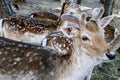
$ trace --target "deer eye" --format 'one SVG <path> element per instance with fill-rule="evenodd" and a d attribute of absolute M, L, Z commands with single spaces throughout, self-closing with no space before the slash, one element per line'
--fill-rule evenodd
<path fill-rule="evenodd" d="M 82 40 L 85 41 L 90 41 L 88 37 L 84 35 L 83 37 L 82 35 Z"/>

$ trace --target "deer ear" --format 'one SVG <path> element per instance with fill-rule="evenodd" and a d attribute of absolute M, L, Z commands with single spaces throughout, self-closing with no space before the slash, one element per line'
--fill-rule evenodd
<path fill-rule="evenodd" d="M 107 26 L 114 17 L 112 14 L 111 16 L 109 16 L 102 18 L 100 22 L 100 26 L 104 28 L 105 27 Z"/>
<path fill-rule="evenodd" d="M 96 8 L 94 9 L 92 17 L 93 19 L 97 20 L 101 18 L 104 12 L 104 8 L 102 6 L 100 9 Z M 98 10 L 98 11 L 97 12 L 97 10 Z"/>
<path fill-rule="evenodd" d="M 92 17 L 93 17 L 97 16 L 100 10 L 99 8 L 94 8 L 92 12 Z"/>
<path fill-rule="evenodd" d="M 63 27 L 62 32 L 68 37 L 73 37 L 77 35 L 75 35 L 77 31 L 78 29 L 79 31 L 79 28 L 75 28 L 72 26 L 68 26 L 64 28 Z"/>
<path fill-rule="evenodd" d="M 79 25 L 79 21 L 80 22 L 78 18 L 75 16 L 71 14 L 64 14 L 61 16 L 61 20 L 66 21 L 74 22 L 75 23 Z"/>

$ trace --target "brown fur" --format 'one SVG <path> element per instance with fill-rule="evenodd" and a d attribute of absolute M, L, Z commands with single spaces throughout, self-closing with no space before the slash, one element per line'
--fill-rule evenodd
<path fill-rule="evenodd" d="M 43 12 L 44 13 L 40 12 L 41 13 L 40 15 L 42 18 L 42 19 L 28 17 L 28 16 L 17 15 L 11 16 L 7 18 L 3 19 L 3 27 L 2 25 L 3 29 L 5 26 L 5 29 L 3 30 L 7 30 L 7 31 L 3 31 L 7 33 L 4 33 L 4 35 L 9 38 L 14 40 L 20 40 L 18 41 L 22 40 L 20 39 L 23 35 L 24 38 L 24 33 L 36 34 L 37 35 L 41 36 L 45 34 L 48 34 L 55 31 L 62 26 L 63 21 L 59 20 L 61 19 L 55 20 L 46 20 L 47 16 L 45 15 L 48 15 L 48 19 L 51 18 L 52 15 L 50 12 L 50 15 L 51 15 L 50 17 L 49 14 L 49 13 Z M 66 11 L 69 7 L 71 11 L 71 8 L 75 8 L 73 7 L 77 8 L 78 10 L 78 6 L 74 6 L 74 7 L 69 4 L 71 4 L 74 5 L 70 2 L 65 2 L 65 5 L 63 5 L 63 9 L 66 9 L 63 11 L 62 9 L 63 13 L 68 12 Z M 43 17 L 44 17 L 46 18 L 43 19 Z M 13 35 L 14 37 L 14 38 L 12 37 Z M 18 35 L 19 37 L 19 38 L 17 37 Z M 38 43 L 40 43 L 39 41 Z M 16 36 L 16 39 L 15 38 Z"/>
<path fill-rule="evenodd" d="M 36 12 L 29 15 L 31 16 L 32 14 L 34 18 L 40 18 L 49 20 L 56 21 L 59 19 L 59 16 L 56 15 L 52 13 L 48 12 L 40 11 L 42 12 Z"/>
<path fill-rule="evenodd" d="M 45 37 L 45 39 L 47 39 L 46 43 L 47 42 L 46 46 L 49 47 L 53 47 L 55 50 L 59 51 L 58 48 L 62 51 L 66 51 L 62 53 L 65 54 L 72 53 L 73 48 L 72 43 L 72 42 L 71 38 L 66 37 L 60 30 L 59 32 L 55 32 L 50 34 Z"/>
<path fill-rule="evenodd" d="M 36 76 L 37 79 L 34 80 L 55 80 L 56 80 L 55 78 L 53 79 L 53 76 L 56 76 L 54 75 L 58 74 L 59 70 L 61 70 L 60 72 L 64 70 L 64 68 L 67 68 L 66 65 L 69 65 L 69 61 L 71 57 L 71 54 L 63 55 L 60 54 L 56 51 L 52 49 L 43 47 L 41 46 L 32 45 L 20 42 L 13 41 L 5 38 L 1 38 L 0 36 L 0 45 L 1 43 L 0 48 L 1 53 L 0 56 L 0 74 L 6 74 L 6 75 L 9 74 L 11 76 L 17 76 L 16 78 L 21 75 L 24 75 L 29 74 L 29 71 L 33 71 L 34 74 L 32 75 Z M 5 75 L 4 77 L 3 79 L 5 79 Z M 71 69 L 70 67 L 69 71 Z M 53 75 L 51 74 L 53 73 Z"/>
<path fill-rule="evenodd" d="M 48 21 L 39 19 L 31 18 L 26 18 L 24 19 L 23 17 L 19 16 L 12 16 L 14 17 L 10 17 L 8 18 L 3 20 L 3 24 L 7 24 L 9 29 L 11 30 L 9 31 L 16 31 L 24 33 L 27 32 L 36 33 L 34 34 L 40 33 L 44 33 L 45 29 L 46 30 L 52 31 L 50 30 L 54 31 L 56 28 L 58 26 L 51 21 Z"/>
<path fill-rule="evenodd" d="M 81 27 L 80 30 L 80 34 L 86 32 L 87 35 L 88 33 L 88 38 L 90 39 L 90 43 L 87 43 L 81 42 L 82 44 L 81 45 L 85 47 L 88 51 L 88 52 L 92 53 L 92 55 L 100 56 L 102 52 L 103 55 L 103 52 L 107 52 L 108 48 L 108 47 L 102 35 L 100 34 L 103 34 L 100 30 L 96 22 L 94 21 L 88 21 L 88 22 L 85 27 Z M 82 41 L 82 39 L 83 38 L 79 37 L 80 41 Z"/>
<path fill-rule="evenodd" d="M 90 20 L 86 25 L 85 27 L 90 31 L 93 32 L 98 32 L 99 30 L 97 23 L 93 20 Z"/>

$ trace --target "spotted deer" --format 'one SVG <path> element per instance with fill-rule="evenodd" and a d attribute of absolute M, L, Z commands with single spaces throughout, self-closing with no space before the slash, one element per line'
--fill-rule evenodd
<path fill-rule="evenodd" d="M 78 76 L 72 75 L 73 72 L 77 74 L 81 75 L 80 77 L 79 75 L 79 80 L 82 80 L 81 77 L 83 75 L 84 78 L 84 73 L 81 72 L 81 74 L 77 72 L 79 72 L 80 71 L 76 71 L 80 65 L 84 65 L 83 64 L 86 60 L 86 58 L 78 57 L 81 56 L 85 55 L 83 54 L 69 54 L 69 53 L 65 55 L 61 54 L 58 52 L 52 49 L 41 46 L 33 45 L 21 42 L 11 40 L 6 38 L 0 37 L 0 79 L 3 80 L 14 80 L 12 79 L 19 80 L 24 80 L 22 79 L 28 80 L 78 80 L 77 77 Z M 109 44 L 111 47 L 111 51 L 116 49 L 118 48 L 120 44 L 120 34 L 114 41 Z M 80 70 L 84 72 L 86 72 L 87 68 L 87 66 L 81 66 Z M 81 69 L 82 67 L 86 69 Z M 79 56 L 77 57 L 76 55 L 77 55 Z M 80 60 L 84 59 L 83 60 L 83 61 Z M 70 78 L 73 77 L 75 78 Z M 118 47 L 116 47 L 117 45 Z M 86 64 L 88 64 L 87 62 Z M 91 57 L 92 59 L 92 56 Z M 89 62 L 89 59 L 88 60 Z M 65 74 L 62 74 L 63 73 Z M 57 79 L 56 78 L 57 76 Z"/>
<path fill-rule="evenodd" d="M 48 34 L 57 30 L 58 29 L 62 26 L 66 24 L 66 21 L 61 21 L 60 19 L 56 21 L 51 21 L 44 19 L 38 19 L 20 15 L 13 15 L 15 16 L 11 16 L 7 18 L 3 19 L 0 20 L 0 30 L 1 36 L 14 40 L 19 41 L 28 42 L 26 43 L 40 44 L 42 39 Z M 79 6 L 74 4 L 71 2 L 65 2 L 63 6 L 63 12 L 62 10 L 61 14 L 65 13 L 69 13 L 73 10 L 75 11 L 80 8 L 79 7 Z"/>
<path fill-rule="evenodd" d="M 62 19 L 75 22 L 76 23 L 80 26 L 79 27 L 75 27 L 75 29 L 71 27 L 63 28 L 63 29 L 62 33 L 61 31 L 52 33 L 47 36 L 46 37 L 43 41 L 43 46 L 47 46 L 48 47 L 56 50 L 63 54 L 67 54 L 74 51 L 75 53 L 76 51 L 77 55 L 76 54 L 74 55 L 81 57 L 79 58 L 75 57 L 80 60 L 79 62 L 81 62 L 80 66 L 78 67 L 79 69 L 80 70 L 76 69 L 76 74 L 73 72 L 73 75 L 74 73 L 77 77 L 79 75 L 79 78 L 75 78 L 71 76 L 71 80 L 84 80 L 82 79 L 86 78 L 86 80 L 90 80 L 92 70 L 94 67 L 95 66 L 103 62 L 104 61 L 108 61 L 105 59 L 109 58 L 111 60 L 115 58 L 115 56 L 114 51 L 110 51 L 108 44 L 105 41 L 104 31 L 104 27 L 113 19 L 113 16 L 108 16 L 101 19 L 100 19 L 104 11 L 104 8 L 100 8 L 100 9 L 99 13 L 95 16 L 94 16 L 88 21 L 86 21 L 86 17 L 84 13 L 81 14 L 81 18 L 80 20 L 76 17 L 72 15 L 62 15 Z M 83 71 L 81 74 L 78 74 L 79 70 Z M 89 66 L 88 68 L 83 69 L 83 65 L 84 67 Z M 70 35 L 75 35 L 72 39 Z M 117 49 L 119 48 L 119 44 L 118 43 Z M 71 74 L 72 74 L 72 72 L 70 73 L 70 72 L 66 74 Z M 89 68 L 88 72 L 86 69 L 88 69 Z M 76 62 L 77 64 L 77 60 L 76 59 Z M 63 77 L 67 78 L 66 76 Z M 89 60 L 89 65 L 88 63 Z M 82 68 L 81 66 L 82 64 Z"/>
<path fill-rule="evenodd" d="M 49 12 L 43 11 L 35 12 L 29 15 L 31 17 L 37 18 L 41 18 L 54 21 L 59 20 L 61 15 L 65 13 L 69 13 L 68 14 L 76 12 L 76 9 L 73 9 L 76 8 L 78 8 L 80 6 L 74 3 L 72 2 L 74 1 L 64 1 L 62 5 L 60 15 L 59 16 Z M 72 9 L 71 8 L 71 7 L 75 7 L 73 8 Z M 66 6 L 66 4 L 67 4 L 67 5 Z"/>
<path fill-rule="evenodd" d="M 74 1 L 67 0 L 69 1 L 64 1 L 62 5 L 60 15 L 58 16 L 52 13 L 43 11 L 33 13 L 28 16 L 35 18 L 39 18 L 42 19 L 40 18 L 52 21 L 57 21 L 58 22 L 57 26 L 58 24 L 60 27 L 59 26 L 57 30 L 58 30 L 62 27 L 61 26 L 66 26 L 67 25 L 67 21 L 61 21 L 60 16 L 63 14 L 72 14 L 78 11 L 76 10 L 79 10 L 79 5 L 74 3 L 72 2 Z"/>
<path fill-rule="evenodd" d="M 96 21 L 100 18 L 104 11 L 104 8 L 100 8 L 100 11 L 98 15 L 94 17 L 89 21 L 87 23 L 85 13 L 82 13 L 81 15 L 81 19 L 79 19 L 75 16 L 67 14 L 62 15 L 61 18 L 63 20 L 73 21 L 74 23 L 78 24 L 79 27 L 72 27 L 69 32 L 72 32 L 73 30 L 73 35 L 72 33 L 68 34 L 68 30 L 64 29 L 64 35 L 65 33 L 67 37 L 71 37 L 72 43 L 73 44 L 71 52 L 69 52 L 66 54 L 60 54 L 57 50 L 35 45 L 33 45 L 21 42 L 18 42 L 3 38 L 0 37 L 0 58 L 0 73 L 1 79 L 7 79 L 5 80 L 15 79 L 19 80 L 23 79 L 28 80 L 32 79 L 35 80 L 84 80 L 82 79 L 90 80 L 92 69 L 98 64 L 104 61 L 112 60 L 115 58 L 115 54 L 113 54 L 112 49 L 113 48 L 109 48 L 110 45 L 106 43 L 104 39 L 103 28 L 105 26 L 112 20 L 113 16 L 108 16 L 101 19 L 100 22 L 98 22 Z M 115 42 L 115 41 L 113 42 L 114 44 Z M 110 44 L 113 45 L 112 43 Z"/>

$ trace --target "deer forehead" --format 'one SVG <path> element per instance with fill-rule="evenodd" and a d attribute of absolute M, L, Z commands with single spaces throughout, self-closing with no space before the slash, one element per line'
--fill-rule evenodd
<path fill-rule="evenodd" d="M 104 39 L 104 31 L 103 31 L 104 29 L 98 26 L 97 22 L 94 21 L 89 21 L 88 23 L 86 23 L 86 25 L 83 27 L 80 28 L 80 36 L 82 38 L 84 36 L 88 37 L 88 39 L 90 39 L 90 42 L 94 44 L 98 44 L 98 46 L 106 45 L 105 39 Z M 98 43 L 101 43 L 101 44 Z M 101 44 L 103 44 L 101 45 Z"/>
<path fill-rule="evenodd" d="M 99 27 L 96 21 L 90 20 L 91 21 L 87 21 L 89 22 L 85 25 L 86 29 L 90 31 L 91 32 L 99 32 Z"/>
<path fill-rule="evenodd" d="M 103 39 L 104 37 L 104 30 L 101 26 L 100 28 L 98 24 L 96 21 L 91 20 L 89 21 L 85 24 L 84 23 L 83 27 L 80 28 L 81 33 L 89 35 L 92 37 L 96 37 L 99 36 L 100 38 L 100 35 Z"/>

